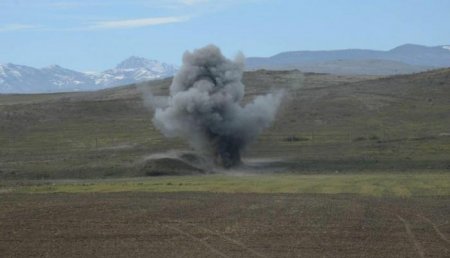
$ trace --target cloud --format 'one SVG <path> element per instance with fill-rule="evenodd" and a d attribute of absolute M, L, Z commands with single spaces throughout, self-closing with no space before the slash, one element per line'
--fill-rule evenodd
<path fill-rule="evenodd" d="M 59 9 L 71 9 L 85 7 L 99 6 L 103 4 L 102 3 L 96 2 L 79 2 L 61 1 L 62 2 L 56 1 L 58 2 L 52 2 L 48 4 L 48 7 Z"/>
<path fill-rule="evenodd" d="M 166 17 L 158 17 L 152 18 L 134 19 L 120 20 L 104 21 L 100 21 L 88 26 L 87 30 L 88 29 L 94 30 L 99 29 L 114 29 L 135 28 L 151 26 L 166 24 L 184 22 L 188 21 L 191 17 L 183 16 L 168 16 Z"/>
<path fill-rule="evenodd" d="M 193 5 L 205 3 L 210 2 L 210 0 L 181 0 L 179 1 L 181 4 L 188 5 Z"/>
<path fill-rule="evenodd" d="M 25 30 L 29 30 L 39 28 L 39 26 L 30 24 L 25 24 L 13 23 L 15 24 L 10 24 L 0 25 L 0 32 L 7 32 Z"/>

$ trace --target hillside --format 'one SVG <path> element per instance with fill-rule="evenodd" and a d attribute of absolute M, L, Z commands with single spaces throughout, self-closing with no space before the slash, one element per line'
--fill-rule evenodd
<path fill-rule="evenodd" d="M 285 89 L 287 93 L 275 124 L 258 139 L 244 154 L 244 159 L 255 158 L 281 159 L 283 169 L 294 168 L 301 172 L 353 170 L 359 171 L 380 169 L 398 171 L 409 169 L 450 169 L 448 157 L 450 153 L 450 68 L 421 73 L 381 78 L 362 76 L 344 76 L 286 71 L 261 71 L 249 72 L 244 75 L 244 82 L 247 87 L 247 102 L 256 94 L 280 88 Z M 166 94 L 171 80 L 167 79 L 92 92 L 28 95 L 0 95 L 0 178 L 85 178 L 141 175 L 142 164 L 149 155 L 175 149 L 187 149 L 186 144 L 176 139 L 165 139 L 151 124 L 152 113 L 145 100 L 149 88 L 155 94 Z"/>
<path fill-rule="evenodd" d="M 300 64 L 292 64 L 274 65 L 270 63 L 262 64 L 256 66 L 256 70 L 260 69 L 279 70 L 283 70 L 298 69 L 305 72 L 325 73 L 343 75 L 368 75 L 381 76 L 385 75 L 408 74 L 420 72 L 433 69 L 432 67 L 412 65 L 397 61 L 374 59 L 352 60 L 337 59 L 339 60 L 334 60 L 319 62 Z"/>

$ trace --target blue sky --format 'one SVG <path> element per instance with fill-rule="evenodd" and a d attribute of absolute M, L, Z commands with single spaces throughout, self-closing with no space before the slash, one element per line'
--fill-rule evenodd
<path fill-rule="evenodd" d="M 40 67 L 56 64 L 81 71 L 99 71 L 110 68 L 131 55 L 136 55 L 180 65 L 182 53 L 212 43 L 218 45 L 226 55 L 233 56 L 240 50 L 247 56 L 269 56 L 283 51 L 296 50 L 323 50 L 353 48 L 361 48 L 386 50 L 405 43 L 414 43 L 432 46 L 450 44 L 450 1 L 446 0 L 299 0 L 295 1 L 279 0 L 132 0 L 125 1 L 109 0 L 0 0 L 0 63 L 14 63 Z"/>

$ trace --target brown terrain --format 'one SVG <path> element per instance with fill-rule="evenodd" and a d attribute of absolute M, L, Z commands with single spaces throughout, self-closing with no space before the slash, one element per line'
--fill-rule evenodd
<path fill-rule="evenodd" d="M 0 253 L 2 257 L 450 257 L 450 197 L 408 199 L 360 197 L 352 195 L 268 194 L 181 193 L 96 193 L 92 194 L 23 194 L 3 194 L 0 204 Z"/>

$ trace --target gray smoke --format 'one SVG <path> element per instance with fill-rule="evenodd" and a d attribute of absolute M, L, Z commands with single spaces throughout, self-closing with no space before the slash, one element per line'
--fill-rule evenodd
<path fill-rule="evenodd" d="M 170 88 L 170 95 L 164 107 L 156 108 L 153 123 L 166 137 L 181 137 L 187 140 L 196 150 L 213 156 L 215 163 L 227 168 L 237 165 L 241 162 L 241 151 L 250 143 L 266 128 L 273 122 L 282 97 L 282 92 L 255 97 L 253 101 L 244 106 L 240 103 L 244 96 L 245 86 L 241 83 L 244 67 L 244 58 L 242 54 L 238 55 L 234 61 L 228 59 L 223 56 L 219 48 L 214 45 L 210 45 L 192 52 L 186 52 L 183 57 L 183 64 L 179 71 L 174 78 Z"/>

